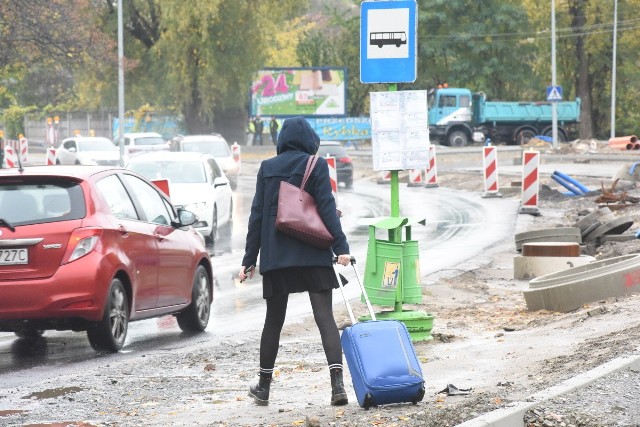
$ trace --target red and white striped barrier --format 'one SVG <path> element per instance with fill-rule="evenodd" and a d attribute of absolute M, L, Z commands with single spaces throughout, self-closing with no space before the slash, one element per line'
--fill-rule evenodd
<path fill-rule="evenodd" d="M 23 165 L 27 163 L 28 161 L 28 142 L 26 138 L 22 137 L 19 138 L 18 149 L 18 154 Z"/>
<path fill-rule="evenodd" d="M 240 145 L 236 142 L 234 142 L 231 146 L 233 158 L 236 163 L 238 167 L 239 172 L 240 171 L 241 165 L 241 150 Z"/>
<path fill-rule="evenodd" d="M 410 169 L 409 172 L 409 177 L 408 186 L 411 187 L 415 187 L 422 186 L 424 185 L 422 177 L 422 173 L 421 169 Z"/>
<path fill-rule="evenodd" d="M 336 157 L 327 156 L 326 159 L 329 169 L 329 174 L 333 197 L 337 199 L 338 185 L 337 176 L 336 161 Z"/>
<path fill-rule="evenodd" d="M 391 171 L 381 171 L 377 182 L 379 184 L 387 184 L 391 182 Z"/>
<path fill-rule="evenodd" d="M 46 152 L 45 165 L 55 165 L 56 153 L 56 149 L 54 148 L 47 148 Z"/>
<path fill-rule="evenodd" d="M 432 143 L 429 146 L 429 166 L 425 173 L 426 181 L 425 187 L 428 188 L 438 187 L 437 171 L 436 156 L 435 147 Z"/>
<path fill-rule="evenodd" d="M 12 145 L 5 145 L 4 150 L 4 163 L 3 167 L 10 168 L 15 168 L 17 165 L 17 159 L 15 151 Z"/>
<path fill-rule="evenodd" d="M 485 192 L 483 197 L 501 197 L 498 187 L 498 179 L 497 156 L 497 147 L 488 145 L 483 147 L 483 159 L 484 181 L 484 188 Z"/>
<path fill-rule="evenodd" d="M 524 151 L 523 156 L 522 193 L 521 205 L 519 213 L 535 214 L 539 214 L 538 205 L 539 177 L 540 152 L 536 151 Z"/>

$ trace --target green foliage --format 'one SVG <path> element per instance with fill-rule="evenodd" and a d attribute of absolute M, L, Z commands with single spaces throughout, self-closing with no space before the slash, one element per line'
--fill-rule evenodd
<path fill-rule="evenodd" d="M 526 32 L 530 30 L 526 11 L 518 0 L 486 0 L 482 2 L 472 2 L 461 0 L 442 0 L 428 1 L 424 0 L 419 2 L 418 24 L 419 76 L 412 88 L 429 88 L 445 82 L 452 87 L 468 87 L 473 90 L 485 92 L 491 99 L 521 99 L 525 97 L 523 89 L 536 84 L 535 76 L 531 75 L 529 62 L 534 58 L 534 48 L 527 41 Z M 514 61 L 513 52 L 518 52 L 518 59 Z"/>
<path fill-rule="evenodd" d="M 2 119 L 5 125 L 5 130 L 4 134 L 6 139 L 18 139 L 19 134 L 24 134 L 24 116 L 30 112 L 35 110 L 37 107 L 22 107 L 13 105 L 3 110 Z"/>

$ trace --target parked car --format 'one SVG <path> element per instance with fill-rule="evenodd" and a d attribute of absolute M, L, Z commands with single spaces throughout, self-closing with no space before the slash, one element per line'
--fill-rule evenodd
<path fill-rule="evenodd" d="M 353 164 L 351 158 L 339 141 L 321 141 L 317 155 L 324 157 L 330 156 L 336 158 L 336 169 L 338 184 L 343 183 L 346 189 L 351 189 L 353 186 Z"/>
<path fill-rule="evenodd" d="M 1 169 L 0 177 L 0 331 L 13 332 L 21 338 L 37 338 L 47 329 L 86 331 L 90 345 L 98 351 L 117 352 L 123 347 L 128 330 L 129 322 L 172 314 L 183 331 L 202 332 L 208 325 L 213 298 L 213 274 L 210 259 L 202 237 L 192 226 L 198 220 L 192 212 L 174 207 L 166 196 L 144 177 L 127 169 L 95 166 L 35 166 L 23 169 Z"/>
<path fill-rule="evenodd" d="M 235 190 L 237 187 L 239 168 L 237 163 L 234 159 L 230 146 L 224 137 L 216 133 L 211 134 L 199 135 L 178 136 L 174 139 L 170 149 L 173 151 L 196 152 L 209 154 L 214 157 L 231 183 L 231 189 Z"/>
<path fill-rule="evenodd" d="M 214 157 L 208 154 L 180 152 L 159 152 L 144 154 L 131 158 L 126 167 L 152 180 L 168 179 L 170 199 L 176 206 L 192 211 L 197 215 L 198 219 L 194 226 L 205 238 L 207 243 L 214 247 L 217 238 L 230 238 L 232 226 L 232 215 L 233 207 L 232 192 L 227 178 Z"/>
<path fill-rule="evenodd" d="M 140 132 L 138 133 L 125 133 L 123 136 L 124 140 L 125 150 L 131 155 L 136 155 L 143 152 L 164 151 L 169 151 L 169 143 L 163 138 L 161 134 L 154 132 Z M 116 139 L 113 143 L 118 146 L 119 141 Z"/>
<path fill-rule="evenodd" d="M 119 165 L 120 155 L 118 148 L 113 145 L 109 139 L 102 137 L 84 137 L 81 136 L 64 139 L 56 149 L 55 162 L 57 164 L 70 165 L 74 164 L 79 165 L 96 165 L 115 166 Z"/>

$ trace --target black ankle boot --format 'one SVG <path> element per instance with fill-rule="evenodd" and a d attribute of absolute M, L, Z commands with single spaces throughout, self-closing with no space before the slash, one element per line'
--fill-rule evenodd
<path fill-rule="evenodd" d="M 334 369 L 330 371 L 332 390 L 331 405 L 336 406 L 346 405 L 348 402 L 347 394 L 344 388 L 343 378 L 343 374 L 342 370 L 338 369 Z"/>
<path fill-rule="evenodd" d="M 267 378 L 260 377 L 258 384 L 250 387 L 249 396 L 253 397 L 256 404 L 260 406 L 267 406 L 269 403 L 269 398 L 271 379 Z"/>

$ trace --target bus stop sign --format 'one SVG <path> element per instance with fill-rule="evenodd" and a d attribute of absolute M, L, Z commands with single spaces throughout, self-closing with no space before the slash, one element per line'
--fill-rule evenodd
<path fill-rule="evenodd" d="M 415 0 L 393 0 L 391 1 L 362 1 L 361 6 L 360 54 L 360 79 L 362 83 L 392 83 L 415 82 L 417 72 L 417 17 Z"/>

